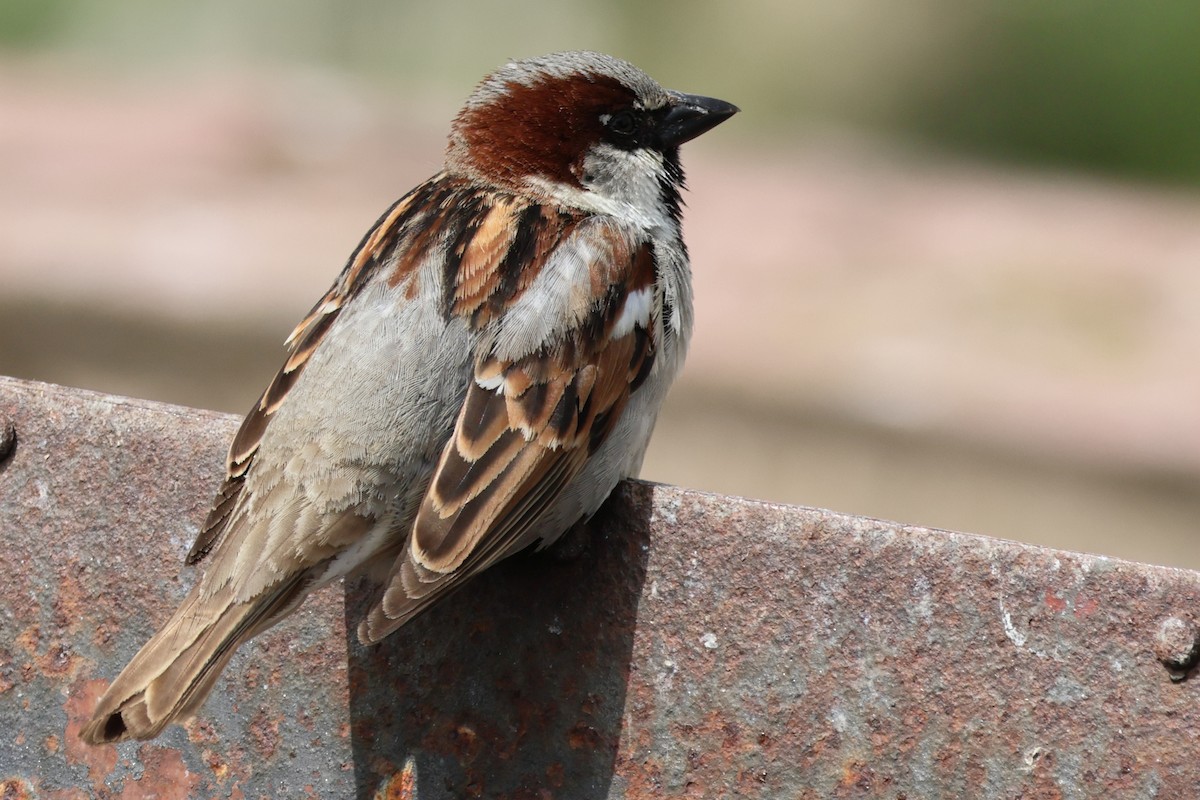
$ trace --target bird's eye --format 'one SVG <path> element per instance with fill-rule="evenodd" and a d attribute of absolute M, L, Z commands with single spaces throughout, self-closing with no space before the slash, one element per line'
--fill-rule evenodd
<path fill-rule="evenodd" d="M 610 116 L 605 124 L 609 130 L 618 135 L 623 136 L 631 135 L 635 130 L 637 126 L 637 121 L 633 113 L 627 110 L 618 112 Z"/>

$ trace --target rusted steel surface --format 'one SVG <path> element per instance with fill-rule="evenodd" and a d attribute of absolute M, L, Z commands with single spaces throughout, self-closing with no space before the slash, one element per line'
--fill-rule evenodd
<path fill-rule="evenodd" d="M 1190 798 L 1200 792 L 1200 690 L 1195 672 L 1200 575 L 965 535 L 639 483 L 625 484 L 592 526 L 590 543 L 571 561 L 543 555 L 512 559 L 377 647 L 364 648 L 346 636 L 347 625 L 369 601 L 368 586 L 320 592 L 294 618 L 242 649 L 199 718 L 151 743 L 89 749 L 75 736 L 104 686 L 181 596 L 191 577 L 179 566 L 219 479 L 223 450 L 236 422 L 227 416 L 0 378 L 0 434 L 11 421 L 16 440 L 0 465 L 0 797 L 389 797 L 621 798 L 680 797 L 858 798 Z"/>

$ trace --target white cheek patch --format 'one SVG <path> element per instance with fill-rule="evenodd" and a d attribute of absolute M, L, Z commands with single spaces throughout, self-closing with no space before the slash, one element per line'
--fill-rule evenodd
<path fill-rule="evenodd" d="M 590 149 L 584 159 L 584 168 L 590 179 L 585 189 L 533 176 L 525 179 L 532 188 L 567 206 L 614 217 L 638 230 L 675 230 L 675 225 L 662 202 L 661 189 L 666 170 L 661 153 L 644 148 L 628 152 L 602 143 Z"/>
<path fill-rule="evenodd" d="M 653 300 L 653 287 L 643 287 L 627 295 L 619 316 L 610 335 L 610 340 L 618 339 L 630 333 L 639 324 L 648 328 L 650 319 Z"/>

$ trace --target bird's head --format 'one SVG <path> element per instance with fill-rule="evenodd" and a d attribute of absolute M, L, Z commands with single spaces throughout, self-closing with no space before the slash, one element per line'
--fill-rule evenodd
<path fill-rule="evenodd" d="M 721 100 L 667 90 L 631 63 L 595 52 L 565 52 L 510 63 L 492 73 L 479 84 L 453 123 L 446 163 L 448 170 L 495 187 L 552 199 L 589 210 L 609 211 L 615 205 L 639 208 L 662 203 L 664 190 L 675 197 L 684 177 L 678 161 L 678 146 L 704 133 L 738 111 L 736 106 Z"/>

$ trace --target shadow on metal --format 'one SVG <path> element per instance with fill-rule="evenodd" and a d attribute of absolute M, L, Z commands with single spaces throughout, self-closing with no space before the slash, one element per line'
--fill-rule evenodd
<path fill-rule="evenodd" d="M 638 601 L 647 565 L 651 492 L 646 484 L 630 484 L 612 498 L 589 527 L 595 541 L 575 558 L 561 562 L 554 553 L 518 556 L 495 567 L 457 594 L 376 646 L 364 649 L 352 633 L 372 597 L 365 584 L 347 593 L 351 734 L 360 798 L 373 798 L 381 783 L 398 775 L 408 757 L 417 755 L 417 797 L 540 797 L 542 791 L 579 800 L 601 800 L 610 796 L 632 654 Z"/>

